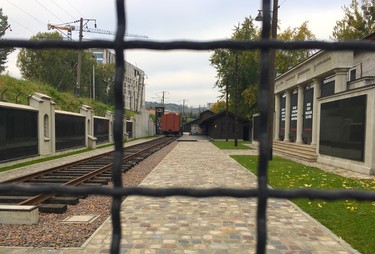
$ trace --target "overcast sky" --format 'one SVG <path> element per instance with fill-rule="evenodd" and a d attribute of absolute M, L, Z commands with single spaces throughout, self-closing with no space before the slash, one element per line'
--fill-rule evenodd
<path fill-rule="evenodd" d="M 127 33 L 149 36 L 149 40 L 165 41 L 176 40 L 196 40 L 200 41 L 230 39 L 234 26 L 249 16 L 255 17 L 261 7 L 261 0 L 127 0 L 126 4 L 127 20 Z M 209 65 L 209 58 L 212 52 L 176 51 L 163 52 L 146 50 L 132 50 L 126 52 L 125 56 L 127 61 L 144 70 L 147 76 L 146 83 L 146 101 L 160 101 L 163 91 L 165 92 L 165 102 L 182 104 L 184 100 L 187 106 L 204 106 L 208 103 L 217 101 L 219 93 L 214 86 L 216 79 L 215 69 Z M 112 31 L 116 31 L 115 1 L 105 0 L 100 1 L 96 0 L 0 0 L 0 7 L 8 18 L 12 31 L 7 31 L 5 38 L 27 39 L 39 32 L 48 32 L 47 27 L 48 22 L 54 25 L 66 23 L 79 26 L 79 23 L 70 23 L 81 18 L 88 19 L 96 19 L 97 28 Z M 344 13 L 341 7 L 350 5 L 351 0 L 279 0 L 279 25 L 283 31 L 287 27 L 297 27 L 305 21 L 309 21 L 309 27 L 319 40 L 328 40 L 336 21 L 342 19 Z M 16 67 L 16 51 L 8 59 L 8 71 L 11 76 L 21 77 Z M 90 33 L 84 33 L 84 39 L 112 39 L 112 36 Z M 73 32 L 73 39 L 78 40 L 78 32 Z M 89 22 L 88 26 L 93 28 L 94 22 Z"/>

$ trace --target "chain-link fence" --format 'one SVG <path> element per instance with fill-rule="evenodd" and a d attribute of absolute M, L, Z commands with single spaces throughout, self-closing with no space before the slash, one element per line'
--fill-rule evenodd
<path fill-rule="evenodd" d="M 257 41 L 237 41 L 233 40 L 202 42 L 188 41 L 155 42 L 148 40 L 140 40 L 124 41 L 126 18 L 126 8 L 124 0 L 117 0 L 117 30 L 115 39 L 111 41 L 103 41 L 97 40 L 80 42 L 49 40 L 34 41 L 26 40 L 0 40 L 0 48 L 14 47 L 31 49 L 54 48 L 74 49 L 79 50 L 93 48 L 107 48 L 114 49 L 116 53 L 116 67 L 114 95 L 115 99 L 115 115 L 114 126 L 115 154 L 113 164 L 113 188 L 81 187 L 53 187 L 43 186 L 34 187 L 19 185 L 0 184 L 0 191 L 26 191 L 37 194 L 67 194 L 78 195 L 87 194 L 92 195 L 96 194 L 112 196 L 112 231 L 113 235 L 111 247 L 111 253 L 120 253 L 121 233 L 120 209 L 123 196 L 136 195 L 155 197 L 165 197 L 179 195 L 194 197 L 210 197 L 225 196 L 241 198 L 257 197 L 258 201 L 257 220 L 257 253 L 266 253 L 266 246 L 267 232 L 266 228 L 267 202 L 268 198 L 277 198 L 281 199 L 300 198 L 331 200 L 344 200 L 349 199 L 361 201 L 375 201 L 375 193 L 370 191 L 348 190 L 327 191 L 306 189 L 294 189 L 288 190 L 272 189 L 268 188 L 267 171 L 270 146 L 268 129 L 269 123 L 270 102 L 269 89 L 270 80 L 269 78 L 272 65 L 272 49 L 294 50 L 303 49 L 344 50 L 375 51 L 375 43 L 368 41 L 357 41 L 335 42 L 312 41 L 284 42 L 270 39 L 271 27 L 271 0 L 262 0 L 262 8 L 264 15 L 262 30 L 262 38 Z M 261 50 L 261 72 L 259 92 L 259 99 L 258 103 L 260 111 L 259 146 L 258 189 L 245 189 L 216 188 L 206 189 L 172 188 L 157 189 L 151 188 L 123 188 L 121 178 L 121 169 L 123 150 L 123 123 L 124 103 L 123 98 L 124 54 L 124 50 L 129 49 L 170 50 L 193 50 L 200 51 L 221 49 L 249 50 Z"/>

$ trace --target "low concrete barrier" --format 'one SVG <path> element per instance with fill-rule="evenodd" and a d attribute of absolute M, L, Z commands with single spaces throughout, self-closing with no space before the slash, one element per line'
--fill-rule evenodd
<path fill-rule="evenodd" d="M 0 205 L 0 223 L 5 224 L 35 224 L 38 222 L 39 216 L 39 211 L 37 206 L 17 205 Z"/>

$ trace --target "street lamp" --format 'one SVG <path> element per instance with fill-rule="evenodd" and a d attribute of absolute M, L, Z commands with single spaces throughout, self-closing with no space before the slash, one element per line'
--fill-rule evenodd
<path fill-rule="evenodd" d="M 263 19 L 262 10 L 258 10 L 258 14 L 255 19 L 255 20 L 261 22 L 259 21 L 263 21 Z"/>
<path fill-rule="evenodd" d="M 11 31 L 12 31 L 10 23 L 4 30 L 0 32 L 0 36 L 3 36 L 5 34 L 6 30 L 10 29 L 8 30 Z"/>
<path fill-rule="evenodd" d="M 275 70 L 276 54 L 276 50 L 272 48 L 270 50 L 270 54 L 269 77 L 269 90 L 268 99 L 269 103 L 268 126 L 268 133 L 269 155 L 269 160 L 272 160 L 273 152 L 273 129 L 274 111 L 275 107 L 274 102 L 274 91 L 276 71 Z M 273 0 L 273 10 L 271 11 L 272 15 L 271 26 L 271 39 L 276 41 L 277 37 L 277 31 L 278 9 L 278 0 Z M 258 10 L 258 14 L 255 20 L 258 21 L 263 21 L 262 10 Z"/>

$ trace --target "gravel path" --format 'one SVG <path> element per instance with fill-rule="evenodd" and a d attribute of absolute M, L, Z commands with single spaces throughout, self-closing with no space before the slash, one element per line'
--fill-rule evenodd
<path fill-rule="evenodd" d="M 100 196 L 89 196 L 88 198 L 80 200 L 79 204 L 73 206 L 69 205 L 66 213 L 62 214 L 49 214 L 41 213 L 38 224 L 30 225 L 10 225 L 0 224 L 0 246 L 36 247 L 52 247 L 56 248 L 67 247 L 80 247 L 110 215 L 111 198 Z M 123 185 L 127 187 L 139 185 L 143 180 L 177 144 L 176 141 L 156 152 L 140 163 L 131 169 L 123 175 Z M 90 224 L 83 224 L 63 223 L 62 220 L 74 215 L 100 215 L 95 221 Z"/>

